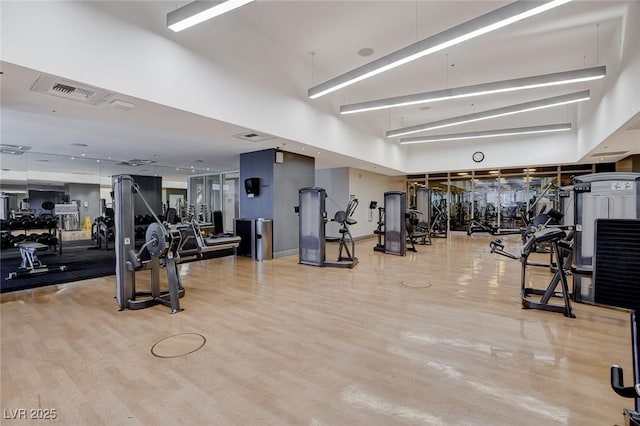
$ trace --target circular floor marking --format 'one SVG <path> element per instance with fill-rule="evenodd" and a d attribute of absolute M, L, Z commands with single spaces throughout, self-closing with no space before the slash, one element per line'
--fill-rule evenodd
<path fill-rule="evenodd" d="M 432 286 L 432 284 L 424 282 L 416 283 L 401 281 L 401 285 L 412 288 L 428 288 Z"/>
<path fill-rule="evenodd" d="M 203 347 L 206 343 L 206 339 L 203 335 L 196 333 L 180 333 L 162 339 L 155 343 L 151 348 L 151 354 L 160 358 L 175 358 L 187 355 L 195 352 Z"/>

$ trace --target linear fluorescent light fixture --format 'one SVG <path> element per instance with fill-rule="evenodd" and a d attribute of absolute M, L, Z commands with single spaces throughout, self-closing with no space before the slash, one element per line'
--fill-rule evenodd
<path fill-rule="evenodd" d="M 228 0 L 226 1 L 194 1 L 167 14 L 167 27 L 177 33 L 178 32 L 225 13 L 254 1 L 256 0 Z"/>
<path fill-rule="evenodd" d="M 572 126 L 571 123 L 563 123 L 562 124 L 535 126 L 515 128 L 472 132 L 449 134 L 426 136 L 422 136 L 400 139 L 400 144 L 414 144 L 434 142 L 464 140 L 489 138 L 520 135 L 546 133 L 566 131 L 571 130 Z"/>
<path fill-rule="evenodd" d="M 494 82 L 421 93 L 345 105 L 340 107 L 340 114 L 348 114 L 390 108 L 469 97 L 551 86 L 595 80 L 606 76 L 606 65 L 597 67 L 574 70 Z"/>
<path fill-rule="evenodd" d="M 386 132 L 386 137 L 396 137 L 431 130 L 449 127 L 494 118 L 563 105 L 584 101 L 590 99 L 590 90 L 585 90 L 579 92 L 518 104 L 481 112 L 446 119 L 392 130 Z"/>
<path fill-rule="evenodd" d="M 572 0 L 549 0 L 541 1 L 519 0 L 505 6 L 417 42 L 325 82 L 308 90 L 309 98 L 314 99 L 350 85 L 417 59 L 506 26 L 564 4 Z"/>

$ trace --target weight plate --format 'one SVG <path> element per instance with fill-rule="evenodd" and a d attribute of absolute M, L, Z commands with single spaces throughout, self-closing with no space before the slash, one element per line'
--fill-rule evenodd
<path fill-rule="evenodd" d="M 151 242 L 147 247 L 149 254 L 153 257 L 159 257 L 164 254 L 166 245 L 165 242 L 164 233 L 161 225 L 157 223 L 152 223 L 147 227 L 146 234 L 146 242 Z"/>

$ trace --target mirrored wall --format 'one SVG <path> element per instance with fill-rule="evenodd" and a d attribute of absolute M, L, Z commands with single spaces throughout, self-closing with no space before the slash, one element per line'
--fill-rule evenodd
<path fill-rule="evenodd" d="M 523 217 L 530 218 L 556 207 L 556 192 L 559 187 L 570 185 L 574 176 L 596 172 L 595 165 L 558 166 L 512 169 L 488 170 L 431 174 L 420 176 L 409 176 L 407 182 L 407 194 L 409 206 L 415 206 L 415 192 L 417 188 L 426 186 L 431 189 L 433 217 L 439 212 L 446 212 L 446 229 L 452 231 L 467 231 L 472 220 L 503 229 L 516 229 L 524 225 Z"/>
<path fill-rule="evenodd" d="M 194 216 L 205 222 L 213 222 L 213 212 L 218 211 L 222 212 L 222 224 L 224 232 L 233 232 L 234 220 L 239 217 L 239 202 L 240 196 L 239 175 L 239 171 L 226 172 L 194 176 L 188 180 L 188 198 L 184 207 L 185 217 Z"/>

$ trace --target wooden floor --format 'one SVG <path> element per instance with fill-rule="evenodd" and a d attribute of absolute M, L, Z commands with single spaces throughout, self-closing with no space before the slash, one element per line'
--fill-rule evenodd
<path fill-rule="evenodd" d="M 561 314 L 520 309 L 518 262 L 490 254 L 486 235 L 454 235 L 401 257 L 372 252 L 373 240 L 359 241 L 357 251 L 360 263 L 354 270 L 297 265 L 297 255 L 263 262 L 230 257 L 180 265 L 186 295 L 181 301 L 184 311 L 173 316 L 163 305 L 139 311 L 116 311 L 114 276 L 1 295 L 1 404 L 4 424 L 133 425 L 181 424 L 190 425 L 383 425 L 406 424 L 443 425 L 607 425 L 622 424 L 621 410 L 633 403 L 615 395 L 609 388 L 609 365 L 618 363 L 631 373 L 629 318 L 627 312 L 575 303 L 576 319 L 568 319 Z M 19 409 L 55 409 L 57 420 L 8 420 Z M 545 288 L 550 276 L 547 270 L 536 267 L 531 281 Z M 186 356 L 162 359 L 151 354 L 152 345 L 164 339 L 154 350 L 167 357 L 197 349 L 203 341 L 199 334 L 207 340 L 202 348 Z M 138 284 L 147 279 L 146 271 L 137 275 Z M 506 246 L 517 251 L 517 239 Z"/>

